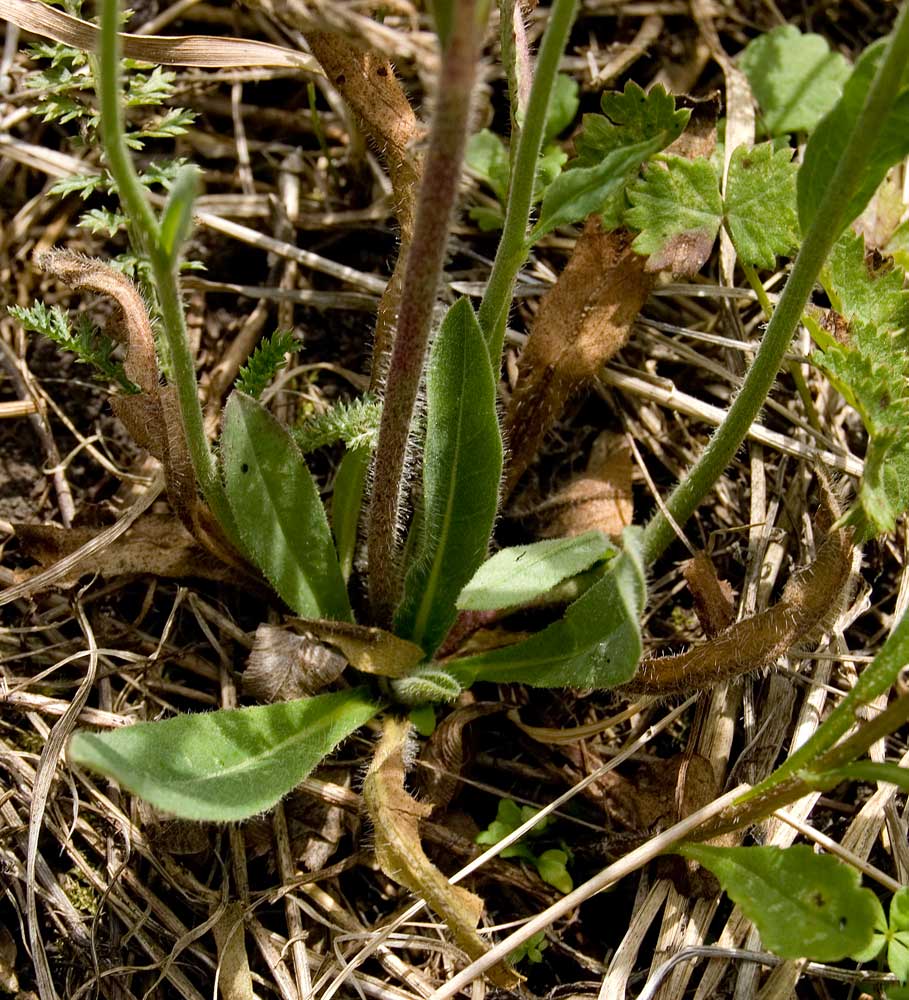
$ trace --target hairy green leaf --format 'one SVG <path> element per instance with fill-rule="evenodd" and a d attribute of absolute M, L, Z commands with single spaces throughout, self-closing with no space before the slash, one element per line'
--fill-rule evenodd
<path fill-rule="evenodd" d="M 194 164 L 182 166 L 172 184 L 161 216 L 159 240 L 162 248 L 175 264 L 179 256 L 182 246 L 192 229 L 192 213 L 195 200 L 198 195 L 200 184 L 200 171 Z"/>
<path fill-rule="evenodd" d="M 233 392 L 225 409 L 221 448 L 226 491 L 244 546 L 287 605 L 302 617 L 351 620 L 352 614 L 322 501 L 312 477 L 290 433 L 259 402 L 240 392 Z"/>
<path fill-rule="evenodd" d="M 776 267 L 776 255 L 790 255 L 800 242 L 796 202 L 796 176 L 798 168 L 792 160 L 792 153 L 787 147 L 775 151 L 771 142 L 752 147 L 740 146 L 733 151 L 729 167 L 725 203 L 726 225 L 739 258 L 744 263 L 770 269 Z"/>
<path fill-rule="evenodd" d="M 703 159 L 691 160 L 669 154 L 646 167 L 644 175 L 627 191 L 632 207 L 625 214 L 625 223 L 639 232 L 633 243 L 634 249 L 639 253 L 660 258 L 669 253 L 677 242 L 711 246 L 716 238 L 723 215 L 723 205 L 715 172 L 709 162 Z"/>
<path fill-rule="evenodd" d="M 254 707 L 178 716 L 164 721 L 136 724 L 106 733 L 77 732 L 70 741 L 67 754 L 69 761 L 107 775 L 156 807 L 180 817 L 202 821 L 237 821 L 267 810 L 303 780 L 328 753 L 381 709 L 364 687 L 310 698 Z"/>
<path fill-rule="evenodd" d="M 496 553 L 480 567 L 458 597 L 457 607 L 462 610 L 493 610 L 520 605 L 550 590 L 563 580 L 589 569 L 595 563 L 614 553 L 616 549 L 602 532 L 593 530 L 576 537 L 547 540 L 527 545 L 506 548 Z"/>
<path fill-rule="evenodd" d="M 772 847 L 721 848 L 698 844 L 684 846 L 678 852 L 700 863 L 716 875 L 726 892 L 758 929 L 765 947 L 785 959 L 807 958 L 827 962 L 840 960 L 868 946 L 873 936 L 876 914 L 874 893 L 861 887 L 859 872 L 830 856 L 816 855 L 809 846 L 799 845 L 783 849 Z"/>
<path fill-rule="evenodd" d="M 304 453 L 342 441 L 349 449 L 370 448 L 374 446 L 377 437 L 381 411 L 380 403 L 373 396 L 365 395 L 349 402 L 340 402 L 323 412 L 308 417 L 293 430 L 295 440 Z"/>
<path fill-rule="evenodd" d="M 624 549 L 610 561 L 602 578 L 569 606 L 563 617 L 530 638 L 511 646 L 447 661 L 444 668 L 466 687 L 479 680 L 522 683 L 539 687 L 610 688 L 626 682 L 633 676 L 642 653 L 642 643 L 639 622 L 646 596 L 646 584 L 637 529 L 627 529 L 623 535 Z"/>
<path fill-rule="evenodd" d="M 291 331 L 276 331 L 273 335 L 264 337 L 239 371 L 235 384 L 237 390 L 249 396 L 258 399 L 279 370 L 287 366 L 287 355 L 297 349 L 297 343 Z"/>
<path fill-rule="evenodd" d="M 422 516 L 418 521 L 418 537 L 411 568 L 406 577 L 402 602 L 396 617 L 396 633 L 411 639 L 431 656 L 456 618 L 455 599 L 485 557 L 497 509 L 502 463 L 502 444 L 496 409 L 496 385 L 482 333 L 469 301 L 462 298 L 449 309 L 431 349 L 427 382 L 426 442 L 424 451 Z"/>
<path fill-rule="evenodd" d="M 841 54 L 831 51 L 826 40 L 820 35 L 809 33 L 803 34 L 794 25 L 782 25 L 752 40 L 741 54 L 739 62 L 760 107 L 760 123 L 765 133 L 771 136 L 795 132 L 810 132 L 838 100 L 851 70 L 849 63 Z"/>
<path fill-rule="evenodd" d="M 863 106 L 869 87 L 883 56 L 887 40 L 882 39 L 865 49 L 845 84 L 839 101 L 820 122 L 809 140 L 798 176 L 798 208 L 802 231 L 807 232 L 844 151 Z M 909 154 L 909 66 L 903 73 L 900 90 L 888 116 L 869 151 L 863 176 L 856 192 L 844 209 L 841 221 L 843 228 L 849 225 L 863 210 L 890 168 Z"/>
<path fill-rule="evenodd" d="M 352 571 L 357 542 L 359 521 L 371 454 L 370 448 L 366 445 L 346 450 L 336 473 L 331 505 L 331 522 L 342 575 L 346 583 Z"/>
<path fill-rule="evenodd" d="M 848 321 L 848 335 L 842 343 L 815 325 L 811 328 L 820 348 L 811 357 L 860 415 L 869 437 L 864 472 L 858 499 L 864 525 L 859 527 L 865 536 L 893 530 L 898 515 L 909 509 L 909 436 L 905 433 L 909 422 L 909 293 L 903 291 L 904 274 L 899 267 L 876 267 L 865 259 L 863 238 L 846 229 L 833 250 L 822 278 L 833 305 Z"/>
<path fill-rule="evenodd" d="M 811 776 L 812 783 L 816 777 L 818 787 L 828 789 L 843 781 L 877 782 L 894 784 L 903 791 L 909 791 L 909 767 L 903 767 L 895 763 L 878 762 L 863 760 L 844 765 L 835 769 Z"/>

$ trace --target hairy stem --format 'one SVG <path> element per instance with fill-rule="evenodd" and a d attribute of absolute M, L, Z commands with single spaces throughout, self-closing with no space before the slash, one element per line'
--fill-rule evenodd
<path fill-rule="evenodd" d="M 849 141 L 797 257 L 790 276 L 739 394 L 699 460 L 666 501 L 665 507 L 676 525 L 684 524 L 732 460 L 768 395 L 824 262 L 846 223 L 843 213 L 861 179 L 870 149 L 898 94 L 900 78 L 909 55 L 909 8 L 904 7 Z M 675 539 L 672 523 L 661 511 L 656 513 L 646 527 L 643 546 L 645 563 L 651 565 Z"/>
<path fill-rule="evenodd" d="M 511 306 L 516 277 L 527 256 L 527 231 L 536 172 L 550 99 L 559 64 L 576 14 L 577 0 L 554 0 L 534 71 L 533 81 L 512 165 L 504 226 L 488 285 L 479 309 L 478 318 L 489 348 L 494 371 L 498 372 L 508 314 Z"/>
<path fill-rule="evenodd" d="M 183 427 L 194 472 L 203 494 L 216 518 L 232 538 L 236 537 L 233 518 L 219 477 L 215 460 L 205 435 L 202 411 L 198 396 L 194 363 L 189 345 L 174 263 L 160 244 L 160 227 L 135 171 L 125 139 L 120 84 L 121 40 L 119 36 L 119 0 L 103 0 L 102 9 L 99 61 L 99 95 L 101 111 L 101 132 L 106 158 L 123 205 L 143 245 L 139 250 L 147 254 L 150 261 L 169 350 Z"/>
<path fill-rule="evenodd" d="M 413 236 L 405 268 L 398 324 L 389 362 L 374 468 L 368 527 L 369 596 L 375 622 L 385 625 L 390 621 L 401 580 L 397 548 L 400 511 L 405 480 L 404 468 L 414 409 L 427 351 L 434 308 L 448 242 L 452 214 L 456 200 L 466 140 L 480 38 L 476 0 L 459 0 L 452 21 L 452 29 L 443 53 L 436 104 L 417 205 Z"/>

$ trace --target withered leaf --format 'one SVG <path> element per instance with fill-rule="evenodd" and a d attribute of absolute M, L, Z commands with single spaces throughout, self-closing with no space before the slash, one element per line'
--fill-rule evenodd
<path fill-rule="evenodd" d="M 473 960 L 488 952 L 488 947 L 475 930 L 483 909 L 483 902 L 478 896 L 458 886 L 453 886 L 441 871 L 426 856 L 420 840 L 419 823 L 431 812 L 431 807 L 414 799 L 405 789 L 405 753 L 410 727 L 409 723 L 389 717 L 384 722 L 383 734 L 364 783 L 363 795 L 375 828 L 375 848 L 377 861 L 385 874 L 399 884 L 418 894 L 446 923 L 457 945 Z M 487 972 L 494 984 L 511 989 L 521 980 L 512 970 L 500 962 Z"/>
<path fill-rule="evenodd" d="M 537 533 L 544 538 L 576 536 L 595 529 L 614 537 L 620 536 L 622 532 L 633 520 L 632 478 L 632 459 L 630 447 L 625 436 L 604 431 L 594 441 L 585 471 L 575 476 L 563 489 L 534 508 L 533 514 L 543 522 Z"/>
<path fill-rule="evenodd" d="M 683 566 L 683 574 L 693 598 L 695 612 L 707 638 L 712 638 L 733 623 L 735 616 L 732 588 L 727 580 L 720 580 L 710 556 L 704 552 L 700 552 Z"/>
<path fill-rule="evenodd" d="M 571 259 L 555 285 L 541 301 L 529 338 L 519 360 L 519 378 L 506 415 L 506 434 L 511 453 L 504 486 L 505 496 L 509 495 L 537 453 L 547 433 L 557 420 L 571 394 L 592 381 L 603 365 L 626 343 L 632 326 L 657 278 L 645 272 L 645 260 L 631 248 L 632 234 L 625 230 L 603 231 L 598 217 L 589 219 L 574 248 Z"/>
<path fill-rule="evenodd" d="M 243 677 L 243 689 L 246 694 L 267 703 L 315 695 L 339 677 L 347 665 L 346 657 L 328 648 L 319 640 L 292 632 L 282 627 L 263 623 L 259 625 Z"/>
<path fill-rule="evenodd" d="M 406 677 L 416 665 L 426 658 L 423 649 L 381 628 L 325 620 L 292 618 L 287 621 L 296 628 L 340 649 L 351 665 L 364 672 L 392 678 Z"/>
<path fill-rule="evenodd" d="M 105 579 L 125 575 L 150 575 L 168 578 L 195 577 L 229 583 L 236 582 L 236 572 L 202 549 L 171 514 L 146 514 L 113 544 L 96 554 L 90 564 L 78 566 L 73 573 L 60 579 L 56 586 L 73 587 L 80 578 L 90 573 L 96 573 Z M 13 526 L 25 554 L 39 562 L 43 570 L 74 552 L 97 535 L 101 529 L 93 527 L 64 528 L 56 525 L 18 523 Z M 23 580 L 37 574 L 38 569 L 19 574 Z"/>

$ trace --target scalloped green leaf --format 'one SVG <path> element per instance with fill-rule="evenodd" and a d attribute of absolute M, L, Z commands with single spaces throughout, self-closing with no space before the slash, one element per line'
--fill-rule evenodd
<path fill-rule="evenodd" d="M 507 647 L 446 661 L 443 668 L 466 687 L 477 681 L 514 682 L 540 687 L 605 689 L 624 683 L 633 676 L 642 654 L 640 620 L 646 597 L 646 581 L 640 549 L 639 529 L 626 529 L 623 536 L 623 550 L 610 561 L 602 578 L 569 606 L 563 617 L 530 638 Z"/>
<path fill-rule="evenodd" d="M 450 308 L 431 348 L 427 384 L 426 439 L 423 460 L 423 503 L 414 529 L 417 533 L 411 567 L 405 579 L 403 598 L 395 619 L 395 633 L 412 640 L 431 655 L 444 638 L 456 617 L 456 598 L 485 557 L 497 509 L 503 456 L 503 449 L 496 408 L 496 384 L 482 332 L 469 300 L 461 299 Z"/>
<path fill-rule="evenodd" d="M 184 818 L 202 821 L 237 821 L 268 810 L 303 780 L 328 753 L 381 709 L 364 687 L 305 699 L 252 707 L 181 716 L 157 722 L 139 723 L 106 733 L 76 732 L 68 745 L 68 761 L 118 780 L 123 786 L 160 809 Z"/>
<path fill-rule="evenodd" d="M 352 613 L 327 518 L 317 487 L 290 432 L 253 398 L 235 390 L 225 406 L 221 447 L 226 494 L 245 548 L 288 606 L 303 617 L 352 621 Z"/>
<path fill-rule="evenodd" d="M 575 537 L 546 540 L 530 544 L 502 549 L 482 564 L 458 597 L 457 606 L 460 610 L 495 610 L 523 604 L 548 591 L 564 580 L 583 572 L 596 563 L 617 551 L 604 533 L 594 530 Z"/>
<path fill-rule="evenodd" d="M 769 269 L 776 267 L 776 256 L 790 256 L 799 244 L 799 228 L 796 204 L 796 177 L 798 169 L 788 148 L 774 150 L 773 143 L 767 142 L 749 148 L 743 145 L 734 150 L 730 159 L 725 198 L 725 221 L 738 256 L 743 263 Z"/>
<path fill-rule="evenodd" d="M 783 25 L 753 39 L 739 57 L 739 64 L 746 76 L 760 108 L 759 122 L 766 134 L 772 136 L 796 132 L 810 132 L 838 100 L 851 70 L 850 63 L 839 53 L 831 51 L 826 40 L 820 35 L 800 32 L 794 25 Z"/>
<path fill-rule="evenodd" d="M 801 845 L 787 848 L 767 847 L 722 848 L 698 844 L 684 846 L 677 852 L 707 867 L 718 879 L 726 892 L 758 929 L 765 947 L 785 959 L 807 958 L 824 962 L 839 961 L 871 945 L 877 916 L 876 897 L 869 889 L 862 888 L 859 872 L 830 856 L 815 854 L 809 846 Z"/>

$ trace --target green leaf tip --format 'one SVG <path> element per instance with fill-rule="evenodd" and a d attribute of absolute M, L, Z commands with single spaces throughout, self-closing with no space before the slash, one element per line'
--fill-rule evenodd
<path fill-rule="evenodd" d="M 290 432 L 256 400 L 240 392 L 233 392 L 225 409 L 221 450 L 226 494 L 246 550 L 286 603 L 301 617 L 352 621 L 352 613 L 327 518 L 316 484 Z"/>
<path fill-rule="evenodd" d="M 77 732 L 70 741 L 67 754 L 70 763 L 89 768 L 113 778 L 155 807 L 183 818 L 206 821 L 237 821 L 267 810 L 302 781 L 328 753 L 381 709 L 364 687 L 357 689 L 269 705 L 180 716 L 159 722 L 139 723 L 106 733 Z"/>
<path fill-rule="evenodd" d="M 758 929 L 765 947 L 785 959 L 807 958 L 823 962 L 838 961 L 870 945 L 876 918 L 876 898 L 870 890 L 861 888 L 859 872 L 829 856 L 815 854 L 809 846 L 801 845 L 787 848 L 769 847 L 722 848 L 703 845 L 687 845 L 678 852 L 702 864 L 716 875 L 726 892 Z"/>
<path fill-rule="evenodd" d="M 598 562 L 617 551 L 604 533 L 597 531 L 590 531 L 575 537 L 546 540 L 530 544 L 502 549 L 480 566 L 458 597 L 457 606 L 460 610 L 480 611 L 501 609 L 521 605 L 547 592 L 564 580 L 583 572 Z"/>

